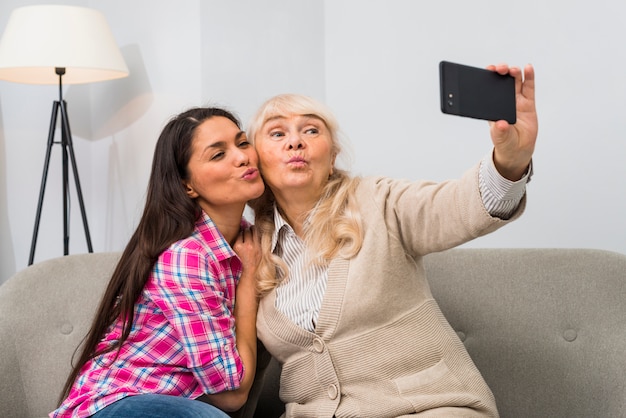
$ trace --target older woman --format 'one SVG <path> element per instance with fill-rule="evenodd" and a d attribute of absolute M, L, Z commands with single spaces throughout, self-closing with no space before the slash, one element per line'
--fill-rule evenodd
<path fill-rule="evenodd" d="M 498 416 L 495 399 L 464 347 L 440 311 L 431 294 L 424 273 L 422 257 L 429 253 L 448 249 L 495 230 L 518 217 L 523 212 L 525 191 L 537 134 L 537 121 L 534 98 L 534 70 L 530 65 L 522 69 L 501 65 L 490 68 L 502 74 L 510 73 L 516 80 L 517 124 L 509 125 L 505 120 L 490 123 L 493 152 L 459 179 L 437 183 L 423 181 L 411 182 L 386 178 L 355 178 L 334 166 L 339 150 L 337 121 L 323 105 L 305 96 L 280 95 L 265 102 L 252 120 L 248 132 L 259 154 L 259 165 L 267 187 L 263 196 L 252 203 L 263 248 L 259 284 L 263 296 L 257 318 L 258 337 L 282 365 L 281 398 L 286 404 L 286 417 L 395 417 L 420 413 L 426 416 Z"/>

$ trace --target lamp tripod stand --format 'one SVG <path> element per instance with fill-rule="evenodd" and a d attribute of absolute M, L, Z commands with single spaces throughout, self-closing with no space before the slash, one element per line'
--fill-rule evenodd
<path fill-rule="evenodd" d="M 91 254 L 93 252 L 82 192 L 80 185 L 66 105 L 62 93 L 62 77 L 65 73 L 65 68 L 56 66 L 55 71 L 58 76 L 59 82 L 59 100 L 53 103 L 52 112 L 48 136 L 47 147 L 41 184 L 33 234 L 28 265 L 33 264 L 36 245 L 48 173 L 49 166 L 52 147 L 55 144 L 60 144 L 62 149 L 62 169 L 63 191 L 63 235 L 64 255 L 69 255 L 69 217 L 70 213 L 69 196 L 69 163 L 71 163 L 78 200 L 80 207 L 85 234 L 88 250 Z M 59 112 L 61 116 L 61 141 L 54 141 L 55 134 Z"/>

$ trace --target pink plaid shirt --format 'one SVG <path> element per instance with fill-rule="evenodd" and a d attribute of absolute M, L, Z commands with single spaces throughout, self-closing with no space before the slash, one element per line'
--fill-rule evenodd
<path fill-rule="evenodd" d="M 125 396 L 147 393 L 163 394 L 195 398 L 205 393 L 213 393 L 237 389 L 243 376 L 243 365 L 235 346 L 234 306 L 236 285 L 241 273 L 241 262 L 209 217 L 204 212 L 191 236 L 173 244 L 160 255 L 136 304 L 132 330 L 117 356 L 117 350 L 98 356 L 85 364 L 68 397 L 58 409 L 50 414 L 51 417 L 87 417 Z M 121 337 L 121 323 L 118 319 L 98 345 L 99 351 Z M 243 219 L 242 226 L 248 226 Z"/>

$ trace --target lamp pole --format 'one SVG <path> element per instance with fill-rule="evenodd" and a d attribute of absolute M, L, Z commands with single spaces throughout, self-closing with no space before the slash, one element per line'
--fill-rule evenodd
<path fill-rule="evenodd" d="M 59 84 L 59 100 L 53 103 L 52 112 L 48 136 L 47 147 L 37 209 L 28 265 L 33 264 L 46 185 L 52 147 L 55 144 L 61 144 L 62 153 L 63 208 L 63 233 L 64 255 L 69 255 L 69 216 L 70 212 L 69 197 L 69 163 L 71 163 L 74 176 L 75 186 L 82 217 L 88 251 L 93 252 L 87 219 L 74 151 L 67 110 L 67 103 L 63 100 L 62 87 L 62 77 L 65 73 L 66 69 L 63 67 L 56 67 L 55 71 L 58 76 Z M 61 142 L 54 141 L 59 111 L 61 114 Z"/>

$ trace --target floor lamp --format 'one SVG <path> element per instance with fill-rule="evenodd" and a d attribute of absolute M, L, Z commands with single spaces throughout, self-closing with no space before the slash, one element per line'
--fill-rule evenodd
<path fill-rule="evenodd" d="M 63 84 L 80 84 L 121 78 L 128 75 L 128 69 L 103 14 L 96 10 L 81 7 L 54 5 L 40 5 L 17 8 L 12 12 L 0 42 L 0 79 L 19 83 L 36 84 L 58 84 L 60 98 L 53 102 L 46 153 L 28 265 L 33 264 L 52 148 L 56 144 L 61 144 L 63 187 L 63 237 L 64 255 L 69 255 L 69 170 L 71 166 L 83 222 L 88 251 L 93 252 L 89 230 L 76 162 L 66 103 L 63 98 Z M 61 140 L 55 142 L 55 134 L 60 122 Z"/>

